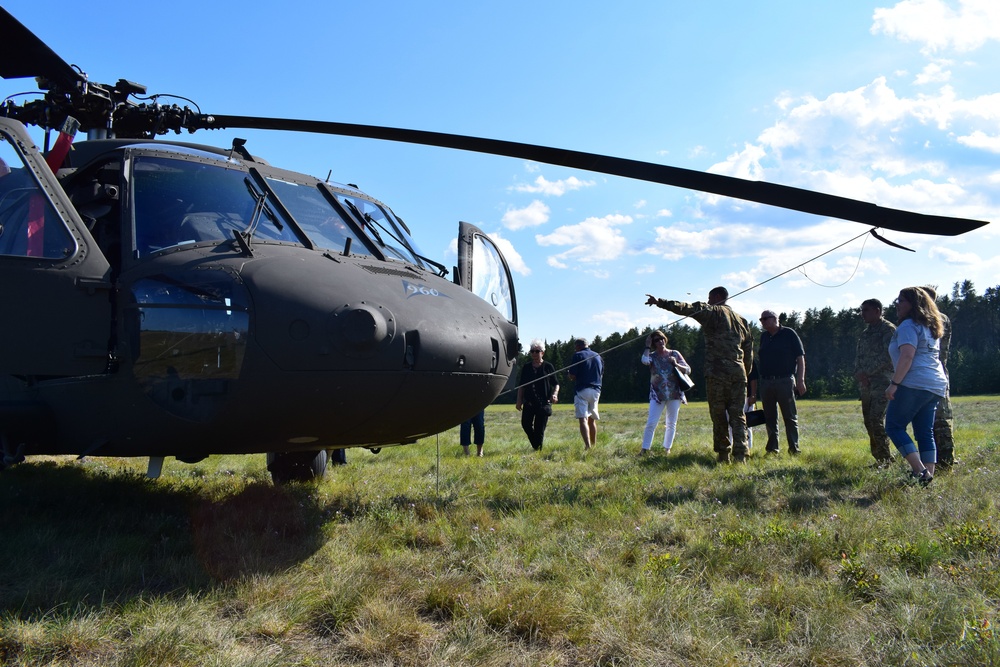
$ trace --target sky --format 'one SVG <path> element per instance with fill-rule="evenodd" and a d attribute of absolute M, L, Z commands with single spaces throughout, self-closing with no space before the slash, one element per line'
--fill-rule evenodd
<path fill-rule="evenodd" d="M 880 234 L 915 251 L 907 252 L 877 242 L 862 225 L 660 185 L 501 157 L 363 139 L 248 130 L 203 132 L 177 138 L 228 147 L 235 136 L 246 138 L 248 150 L 288 169 L 359 186 L 405 219 L 424 255 L 452 267 L 459 220 L 473 223 L 497 240 L 513 272 L 522 342 L 600 336 L 675 323 L 680 317 L 645 305 L 646 293 L 667 299 L 705 300 L 711 287 L 725 285 L 735 310 L 755 321 L 764 308 L 786 313 L 829 307 L 839 312 L 873 296 L 888 304 L 903 286 L 931 284 L 948 293 L 954 283 L 971 279 L 979 293 L 1000 284 L 1000 4 L 993 0 L 906 0 L 895 2 L 782 0 L 683 2 L 672 0 L 507 2 L 497 3 L 386 0 L 265 3 L 176 0 L 168 4 L 107 1 L 71 14 L 56 0 L 0 0 L 1 4 L 69 63 L 78 65 L 95 81 L 108 83 L 123 78 L 146 85 L 150 93 L 174 94 L 194 101 L 206 113 L 328 120 L 462 134 L 584 151 L 806 188 L 916 212 L 986 220 L 992 224 L 960 236 L 915 235 L 885 230 Z M 0 98 L 34 88 L 30 79 L 0 81 Z"/>

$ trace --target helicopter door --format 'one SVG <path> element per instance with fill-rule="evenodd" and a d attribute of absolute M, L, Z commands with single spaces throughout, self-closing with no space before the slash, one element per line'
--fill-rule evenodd
<path fill-rule="evenodd" d="M 4 308 L 4 326 L 0 328 L 0 374 L 39 376 L 76 376 L 103 373 L 107 365 L 112 320 L 109 293 L 110 268 L 38 150 L 20 123 L 0 118 L 0 301 Z"/>
<path fill-rule="evenodd" d="M 466 222 L 459 223 L 457 283 L 476 294 L 492 305 L 511 323 L 517 324 L 516 302 L 511 275 L 507 263 L 495 242 L 480 229 Z"/>

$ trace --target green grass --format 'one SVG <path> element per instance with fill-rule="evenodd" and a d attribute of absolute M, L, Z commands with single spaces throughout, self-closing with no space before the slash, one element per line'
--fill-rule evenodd
<path fill-rule="evenodd" d="M 763 458 L 763 428 L 747 466 L 715 466 L 706 405 L 683 406 L 673 453 L 637 457 L 645 410 L 641 405 L 603 405 L 597 447 L 585 455 L 570 406 L 557 406 L 542 453 L 531 451 L 512 406 L 490 408 L 484 459 L 460 457 L 456 429 L 408 447 L 349 451 L 347 466 L 332 468 L 322 483 L 272 487 L 261 456 L 213 457 L 193 467 L 169 459 L 160 480 L 146 480 L 144 460 L 36 458 L 0 474 L 3 517 L 0 546 L 0 664 L 7 665 L 571 665 L 976 665 L 1000 663 L 1000 638 L 995 634 L 1000 596 L 1000 454 L 999 396 L 955 399 L 958 466 L 925 489 L 905 483 L 903 466 L 874 470 L 856 401 L 800 402 L 802 456 Z"/>

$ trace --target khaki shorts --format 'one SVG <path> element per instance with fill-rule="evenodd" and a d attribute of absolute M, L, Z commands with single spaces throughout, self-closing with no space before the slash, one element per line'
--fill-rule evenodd
<path fill-rule="evenodd" d="M 598 406 L 601 390 L 588 387 L 577 392 L 574 399 L 575 415 L 578 419 L 593 417 L 595 420 L 599 420 Z"/>

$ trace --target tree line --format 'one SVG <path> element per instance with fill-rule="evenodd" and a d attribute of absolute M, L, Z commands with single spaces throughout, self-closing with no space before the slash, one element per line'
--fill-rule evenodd
<path fill-rule="evenodd" d="M 952 334 L 948 364 L 952 395 L 964 395 L 1000 393 L 1000 286 L 988 288 L 980 296 L 970 280 L 954 283 L 950 295 L 939 291 L 937 303 L 940 310 L 952 320 Z M 779 314 L 779 324 L 797 330 L 806 351 L 808 398 L 849 398 L 859 395 L 853 373 L 857 341 L 865 325 L 860 316 L 859 307 L 834 312 L 830 307 Z M 605 362 L 602 402 L 646 402 L 648 394 L 649 369 L 640 363 L 645 337 L 655 328 L 647 327 L 595 338 L 589 347 L 601 354 Z M 696 386 L 686 394 L 692 400 L 704 400 L 704 338 L 699 327 L 678 323 L 664 329 L 669 339 L 669 347 L 680 350 L 691 367 Z M 566 341 L 546 341 L 545 358 L 558 369 L 566 369 L 575 351 L 572 337 Z M 507 389 L 498 399 L 497 403 L 514 403 L 520 367 L 529 362 L 525 343 Z M 560 402 L 572 401 L 574 387 L 565 370 L 560 370 Z M 896 323 L 895 305 L 883 300 L 883 316 L 891 322 Z M 749 322 L 754 338 L 754 352 L 758 350 L 761 330 L 755 318 Z"/>

